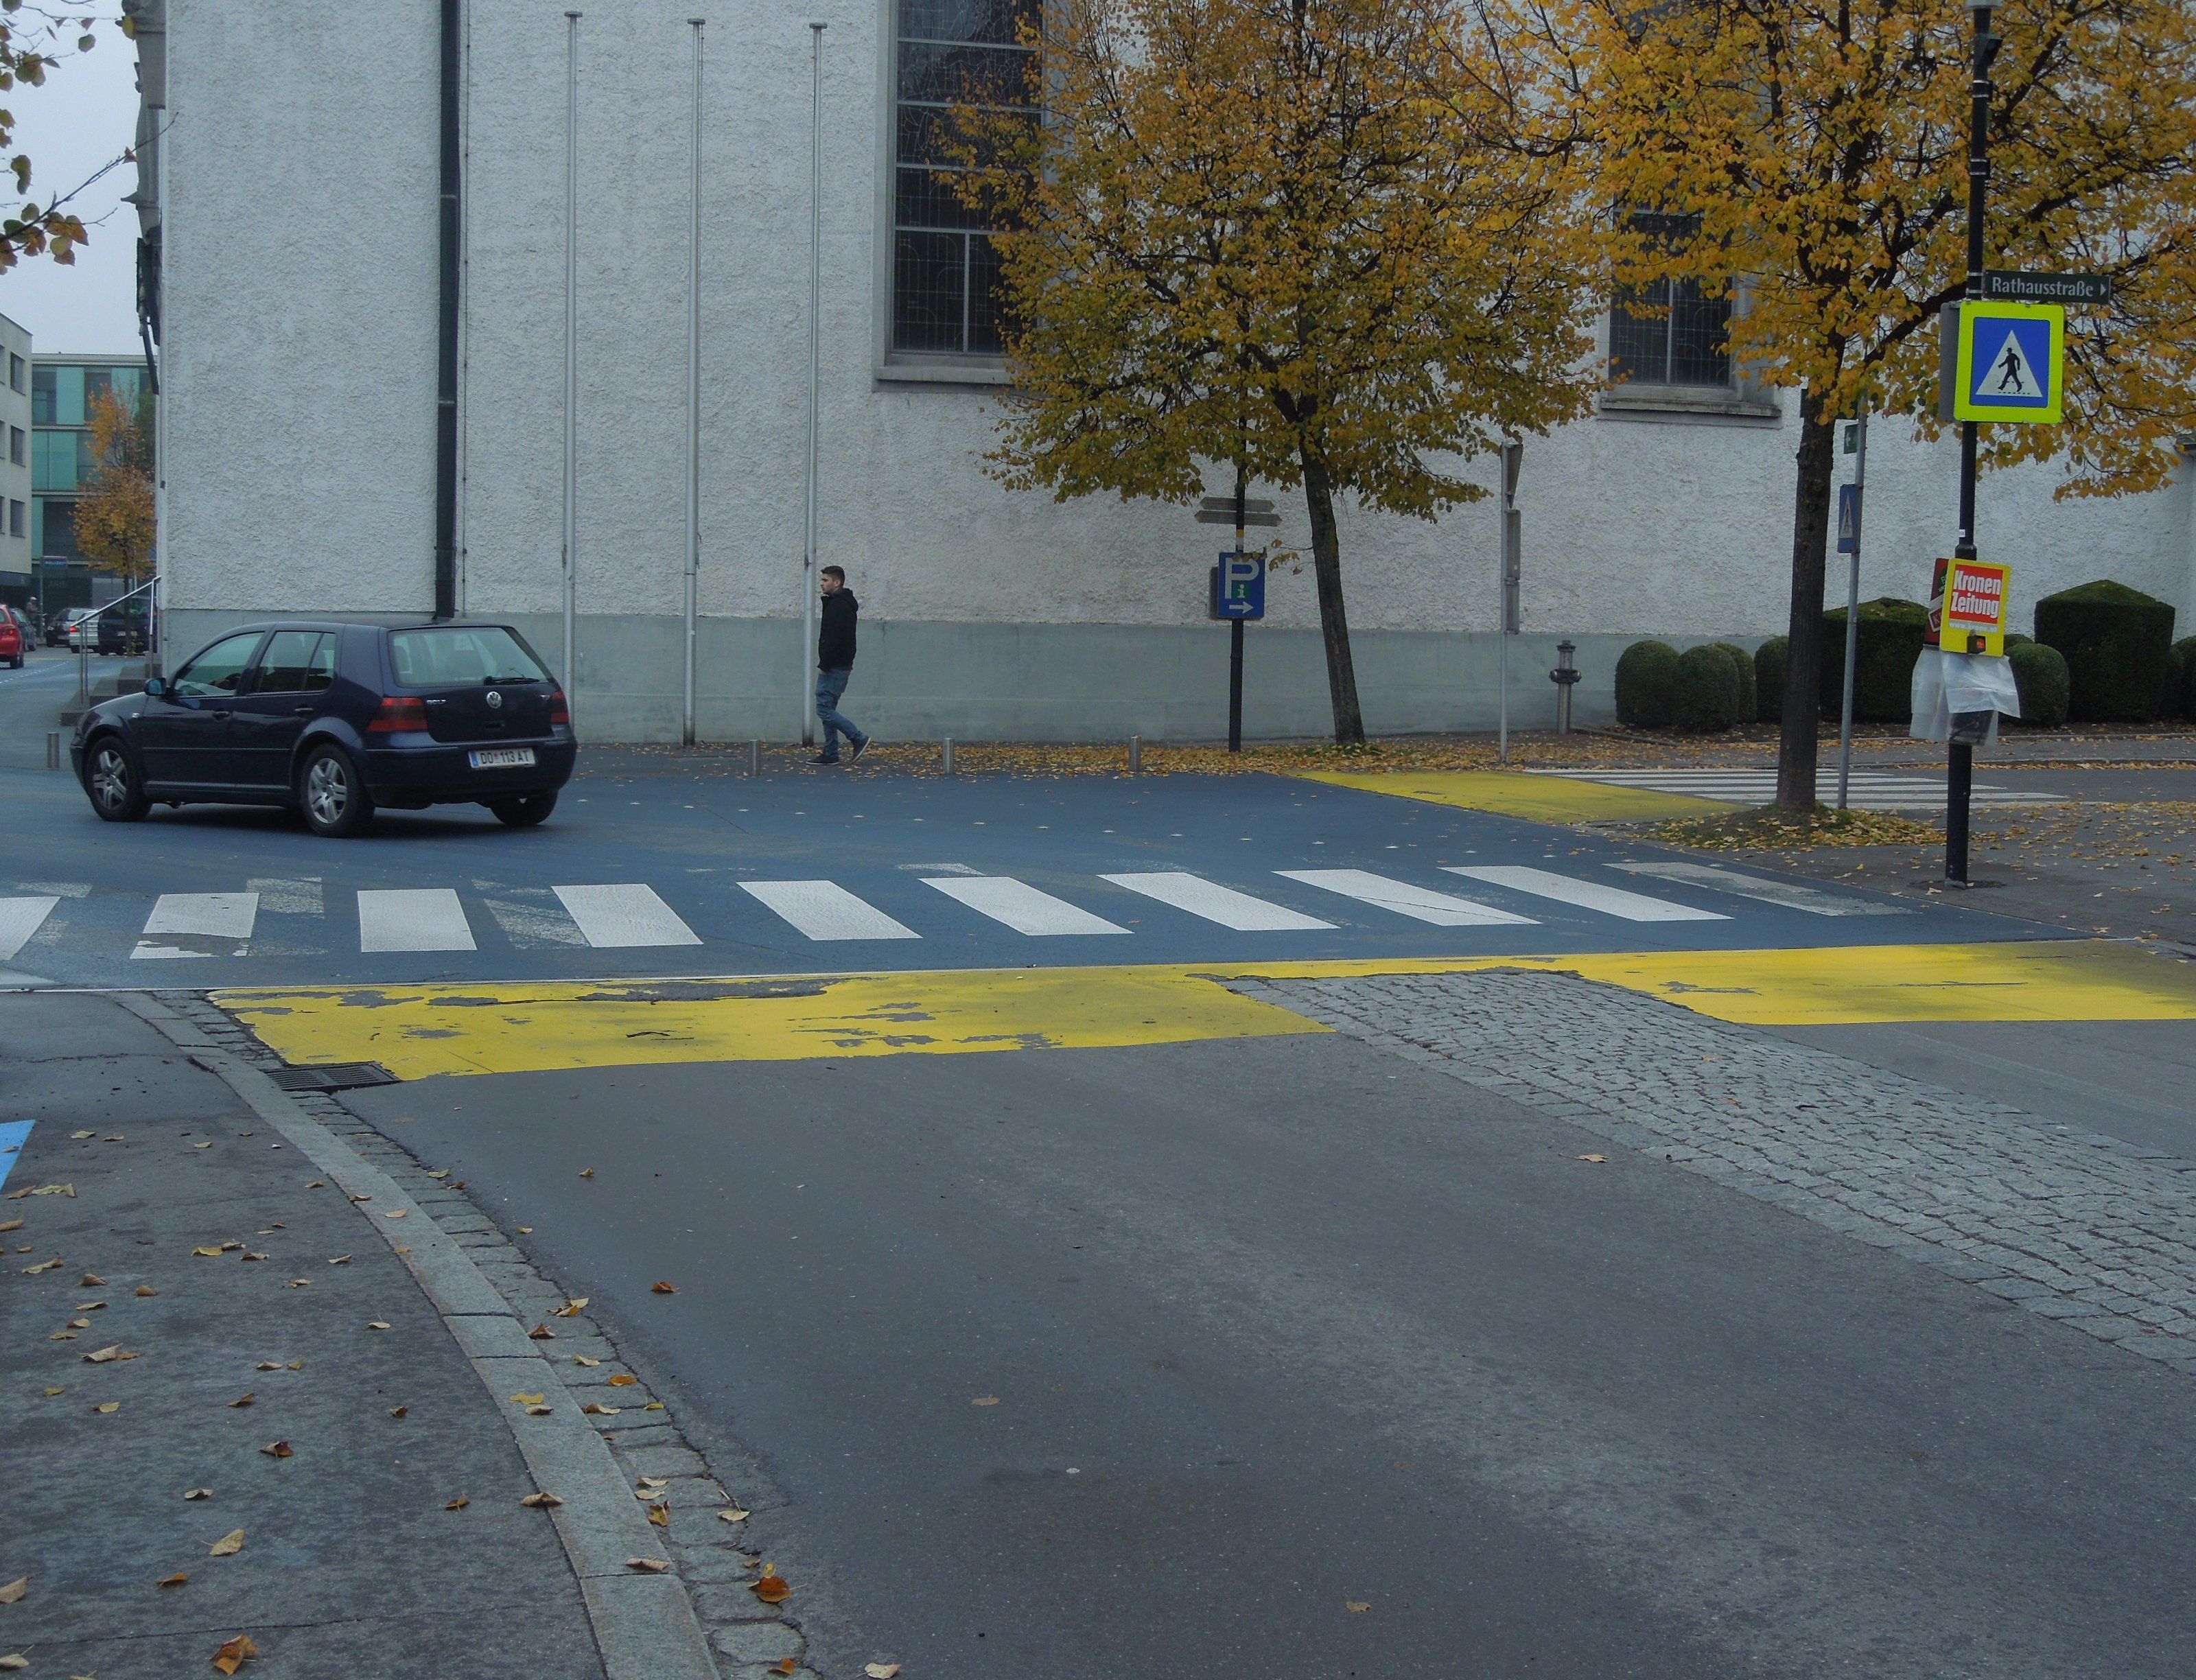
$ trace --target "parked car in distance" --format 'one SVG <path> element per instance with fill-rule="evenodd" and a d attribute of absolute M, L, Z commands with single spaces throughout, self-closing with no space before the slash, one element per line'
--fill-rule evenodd
<path fill-rule="evenodd" d="M 98 609 L 91 608 L 70 609 L 64 621 L 64 644 L 72 651 L 84 648 L 86 634 L 90 634 L 95 642 L 96 629 L 93 621 Z"/>
<path fill-rule="evenodd" d="M 442 803 L 479 803 L 511 827 L 534 826 L 549 816 L 573 770 L 577 748 L 563 693 L 521 636 L 506 625 L 462 623 L 409 626 L 299 622 L 250 626 L 227 633 L 144 689 L 87 710 L 72 738 L 71 760 L 97 815 L 111 823 L 138 821 L 153 803 L 215 802 L 286 805 L 298 810 L 315 833 L 332 837 L 360 834 L 377 807 L 419 809 Z"/>
<path fill-rule="evenodd" d="M 43 639 L 48 647 L 65 647 L 68 645 L 68 628 L 72 613 L 76 610 L 55 608 L 46 615 L 43 628 Z"/>
<path fill-rule="evenodd" d="M 147 615 L 142 600 L 106 608 L 98 612 L 95 650 L 100 655 L 136 655 L 144 653 L 149 645 Z"/>
<path fill-rule="evenodd" d="M 21 668 L 32 644 L 32 638 L 26 621 L 11 608 L 0 606 L 0 661 L 13 668 Z"/>

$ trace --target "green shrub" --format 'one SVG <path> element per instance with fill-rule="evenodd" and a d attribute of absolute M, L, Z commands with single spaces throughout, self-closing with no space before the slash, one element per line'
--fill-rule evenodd
<path fill-rule="evenodd" d="M 1754 655 L 1756 705 L 1756 720 L 1769 723 L 1781 722 L 1786 678 L 1788 638 L 1780 635 L 1770 638 L 1760 645 Z"/>
<path fill-rule="evenodd" d="M 2078 721 L 2148 721 L 2156 718 L 2170 674 L 2174 609 L 2168 603 L 2115 582 L 2101 580 L 2043 598 L 2035 609 L 2037 641 L 2054 647 L 2065 657 L 2070 675 L 2070 717 Z"/>
<path fill-rule="evenodd" d="M 2005 654 L 2009 656 L 2019 646 L 2032 644 L 2035 640 L 2032 637 L 2018 632 L 2008 631 L 2002 638 Z"/>
<path fill-rule="evenodd" d="M 1856 659 L 1854 716 L 1857 721 L 1905 722 L 1910 718 L 1913 670 L 1927 634 L 1927 609 L 1919 603 L 1890 597 L 1861 603 Z M 1841 707 L 1846 614 L 1843 608 L 1824 614 L 1821 658 L 1820 690 L 1824 712 L 1835 717 Z"/>
<path fill-rule="evenodd" d="M 1615 674 L 1615 704 L 1619 722 L 1631 726 L 1650 729 L 1668 727 L 1674 719 L 1679 655 L 1670 645 L 1656 640 L 1644 640 L 1630 645 L 1619 658 Z"/>
<path fill-rule="evenodd" d="M 2169 647 L 2165 670 L 2154 715 L 2160 718 L 2176 718 L 2182 715 L 2189 675 L 2189 660 L 2182 644 L 2177 643 Z"/>
<path fill-rule="evenodd" d="M 2069 696 L 2069 675 L 2067 663 L 2056 649 L 2025 638 L 2008 654 L 2019 694 L 2022 723 L 2037 727 L 2056 727 L 2066 722 Z"/>
<path fill-rule="evenodd" d="M 1729 729 L 1740 717 L 1741 686 L 1737 667 L 1725 648 L 1715 644 L 1705 644 L 1687 649 L 1677 661 L 1675 690 L 1675 720 L 1679 729 L 1690 732 L 1716 732 Z"/>
<path fill-rule="evenodd" d="M 2185 638 L 2173 644 L 2174 651 L 2182 656 L 2182 685 L 2172 710 L 2173 715 L 2196 719 L 2196 637 Z"/>
<path fill-rule="evenodd" d="M 1757 679 L 1752 656 L 1744 649 L 1731 643 L 1721 642 L 1711 644 L 1724 652 L 1738 678 L 1740 698 L 1735 722 L 1752 722 L 1756 719 L 1758 705 Z"/>

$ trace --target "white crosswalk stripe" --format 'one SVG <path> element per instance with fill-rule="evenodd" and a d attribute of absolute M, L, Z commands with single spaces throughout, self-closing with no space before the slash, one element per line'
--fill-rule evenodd
<path fill-rule="evenodd" d="M 1731 766 L 1614 770 L 1531 770 L 1529 774 L 1554 776 L 1748 805 L 1765 805 L 1774 801 L 1777 775 L 1774 770 Z M 1945 805 L 1946 793 L 1944 776 L 1923 771 L 1855 771 L 1849 779 L 1849 803 L 1856 809 L 1884 811 L 1937 809 Z M 2011 808 L 2066 803 L 2066 796 L 2049 792 L 2014 790 L 1991 784 L 1975 784 L 1971 802 L 1977 807 Z M 1818 792 L 1834 796 L 1835 771 L 1818 771 Z"/>
<path fill-rule="evenodd" d="M 246 892 L 179 893 L 160 895 L 144 925 L 142 937 L 131 954 L 135 959 L 175 959 L 243 955 L 257 920 L 258 894 Z"/>
<path fill-rule="evenodd" d="M 1435 926 L 1454 927 L 1537 925 L 1534 919 L 1447 894 L 1419 887 L 1360 869 L 1278 870 L 1279 875 Z"/>
<path fill-rule="evenodd" d="M 1025 935 L 1034 937 L 1127 933 L 1130 930 L 1009 876 L 951 876 L 926 878 L 924 883 L 971 909 Z"/>
<path fill-rule="evenodd" d="M 356 893 L 361 952 L 424 952 L 477 950 L 474 938 L 458 894 L 448 888 L 361 890 Z"/>
<path fill-rule="evenodd" d="M 60 901 L 57 895 L 0 898 L 0 963 L 12 960 L 39 930 Z"/>
<path fill-rule="evenodd" d="M 600 949 L 698 945 L 703 942 L 652 888 L 640 882 L 613 885 L 558 886 L 553 889 L 589 945 Z"/>
<path fill-rule="evenodd" d="M 1307 931 L 1330 929 L 1333 924 L 1262 900 L 1185 872 L 1104 874 L 1101 879 L 1235 931 L 1253 932 Z"/>
<path fill-rule="evenodd" d="M 1832 916 L 1911 915 L 1909 907 L 1891 905 L 1852 895 L 1835 893 L 1799 883 L 1766 878 L 1717 866 L 1677 861 L 1621 862 L 1614 866 L 1626 871 L 1725 892 L 1817 915 Z"/>
<path fill-rule="evenodd" d="M 811 940 L 917 939 L 919 934 L 831 880 L 817 880 L 742 881 L 741 886 Z"/>
<path fill-rule="evenodd" d="M 1447 871 L 1493 885 L 1638 922 L 1655 922 L 1728 920 L 1722 913 L 1702 909 L 1536 868 L 1523 866 L 1446 866 Z"/>

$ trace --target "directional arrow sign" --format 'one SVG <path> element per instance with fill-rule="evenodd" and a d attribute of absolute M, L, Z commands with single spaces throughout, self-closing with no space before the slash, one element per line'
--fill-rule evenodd
<path fill-rule="evenodd" d="M 1959 420 L 2059 424 L 2062 418 L 2060 383 L 2066 313 L 2061 306 L 1968 301 L 1960 306 L 1953 414 Z"/>
<path fill-rule="evenodd" d="M 1194 517 L 1197 522 L 1230 526 L 1235 523 L 1235 502 L 1232 496 L 1209 496 L 1205 498 Z M 1273 502 L 1267 499 L 1246 498 L 1244 503 L 1245 526 L 1277 528 L 1281 522 Z"/>

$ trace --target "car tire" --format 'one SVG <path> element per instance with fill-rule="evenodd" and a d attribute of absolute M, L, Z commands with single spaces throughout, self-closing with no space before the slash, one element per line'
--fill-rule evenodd
<path fill-rule="evenodd" d="M 558 796 L 555 789 L 546 792 L 484 802 L 500 823 L 516 828 L 536 826 L 546 819 L 554 810 Z"/>
<path fill-rule="evenodd" d="M 339 746 L 330 743 L 310 748 L 300 763 L 295 788 L 296 801 L 309 830 L 326 838 L 349 838 L 362 833 L 371 822 L 374 807 L 355 760 Z"/>
<path fill-rule="evenodd" d="M 110 733 L 96 737 L 85 749 L 84 784 L 95 811 L 104 821 L 130 823 L 143 819 L 149 807 L 142 774 L 133 753 L 119 736 Z"/>

